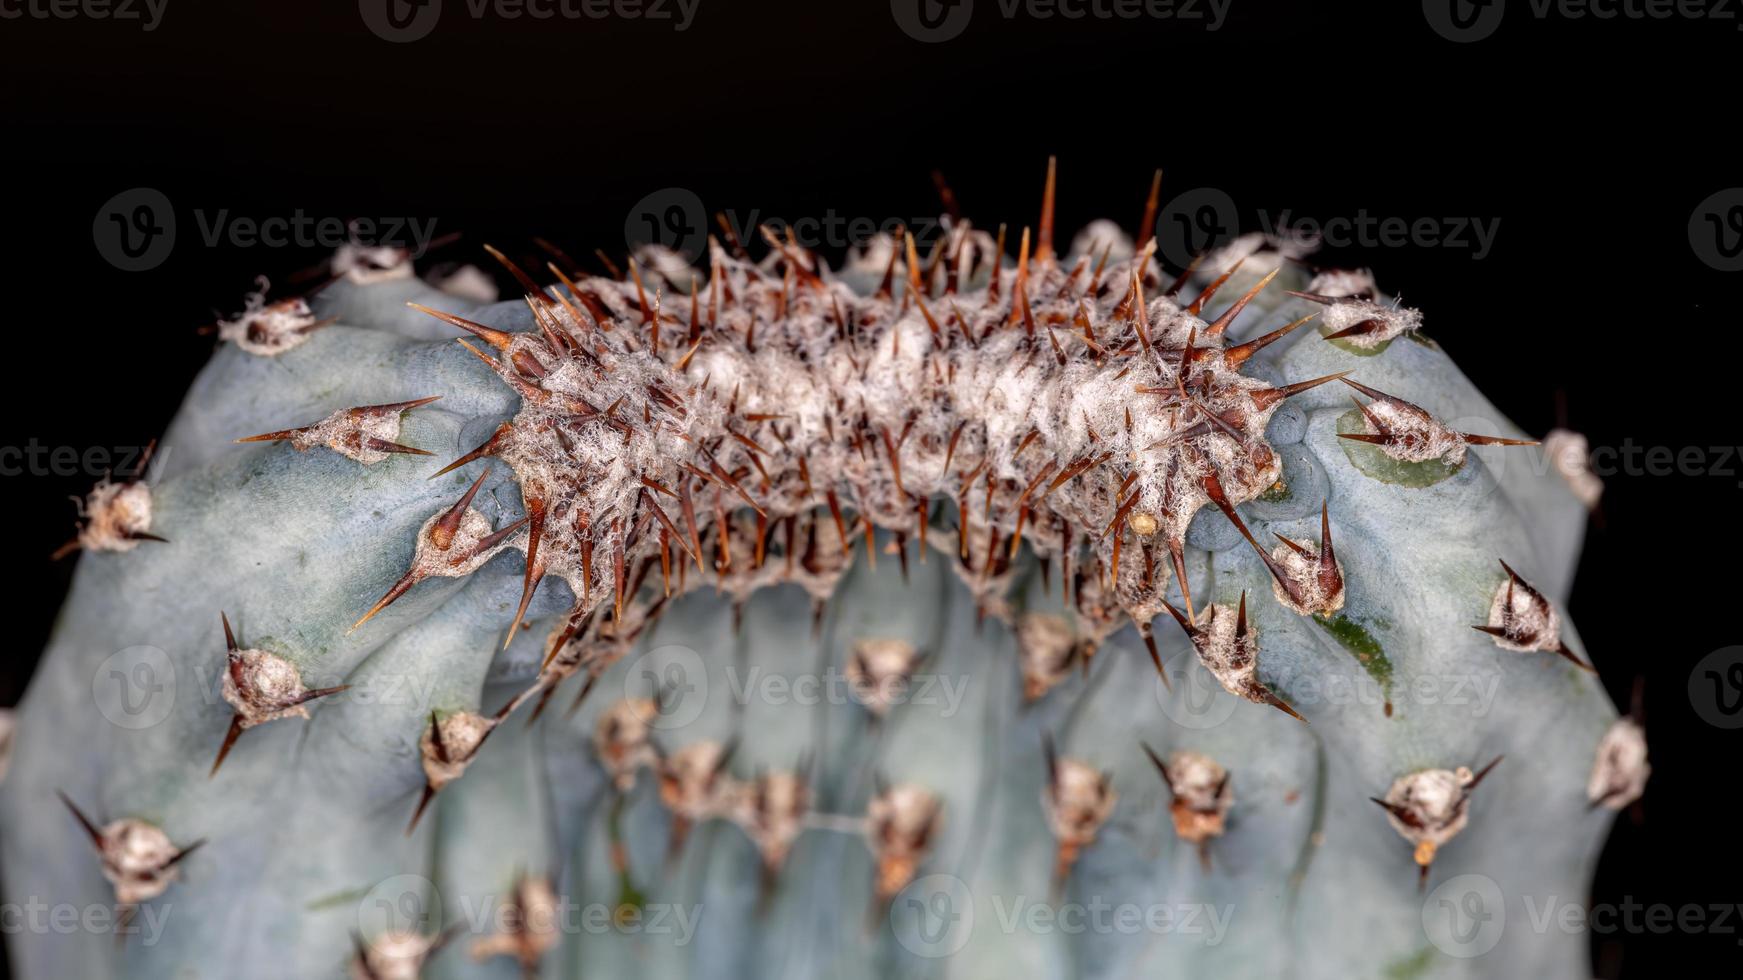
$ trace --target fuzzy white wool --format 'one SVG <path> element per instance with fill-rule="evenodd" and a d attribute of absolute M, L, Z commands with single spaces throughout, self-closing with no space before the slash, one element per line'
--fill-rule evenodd
<path fill-rule="evenodd" d="M 1422 857 L 1432 860 L 1434 849 L 1450 840 L 1463 830 L 1468 822 L 1468 791 L 1474 780 L 1473 773 L 1462 766 L 1455 770 L 1434 769 L 1415 771 L 1394 781 L 1383 799 L 1389 806 L 1387 813 L 1388 821 L 1401 836 L 1418 847 L 1418 864 L 1426 864 Z"/>
<path fill-rule="evenodd" d="M 1026 699 L 1032 700 L 1039 697 L 1068 677 L 1077 651 L 1077 639 L 1069 622 L 1061 616 L 1030 612 L 1018 616 L 1016 635 Z"/>
<path fill-rule="evenodd" d="M 1387 441 L 1379 448 L 1393 458 L 1413 463 L 1441 460 L 1451 466 L 1461 465 L 1466 455 L 1466 445 L 1463 437 L 1420 408 L 1395 399 L 1381 398 L 1367 404 L 1363 414 L 1366 431 L 1370 434 L 1385 436 Z"/>
<path fill-rule="evenodd" d="M 427 783 L 431 790 L 439 790 L 462 774 L 495 725 L 492 720 L 471 712 L 457 711 L 442 717 L 432 727 L 426 727 L 419 743 L 423 769 Z M 437 729 L 440 733 L 440 745 L 436 739 Z"/>
<path fill-rule="evenodd" d="M 155 825 L 131 817 L 109 823 L 102 829 L 99 847 L 103 875 L 114 885 L 118 904 L 128 905 L 152 899 L 162 894 L 179 875 L 179 869 L 171 863 L 181 853 L 165 833 Z"/>
<path fill-rule="evenodd" d="M 423 962 L 434 942 L 434 938 L 407 931 L 393 930 L 370 938 L 361 946 L 358 958 L 352 962 L 349 974 L 356 980 L 418 980 Z"/>
<path fill-rule="evenodd" d="M 1062 844 L 1081 846 L 1091 843 L 1117 804 L 1118 798 L 1104 774 L 1081 760 L 1064 758 L 1058 760 L 1056 777 L 1043 793 L 1042 804 L 1051 832 Z"/>
<path fill-rule="evenodd" d="M 1510 577 L 1497 588 L 1492 598 L 1488 621 L 1490 627 L 1503 631 L 1503 635 L 1492 635 L 1496 644 L 1504 649 L 1522 652 L 1554 650 L 1560 646 L 1560 615 L 1544 596 L 1524 583 Z"/>
<path fill-rule="evenodd" d="M 1207 755 L 1190 751 L 1178 751 L 1170 756 L 1167 765 L 1168 782 L 1177 800 L 1196 810 L 1208 812 L 1227 810 L 1233 804 L 1233 794 L 1226 784 L 1228 773 L 1223 767 Z"/>
<path fill-rule="evenodd" d="M 359 286 L 413 278 L 413 269 L 410 255 L 403 249 L 390 246 L 373 246 L 354 243 L 347 243 L 338 247 L 330 261 L 330 269 L 335 276 L 342 276 Z"/>
<path fill-rule="evenodd" d="M 138 535 L 151 529 L 152 503 L 149 487 L 142 481 L 118 483 L 105 480 L 99 483 L 88 497 L 78 503 L 81 517 L 85 519 L 77 538 L 79 545 L 87 551 L 104 551 L 125 552 L 133 550 L 140 542 Z"/>
<path fill-rule="evenodd" d="M 1361 349 L 1372 349 L 1405 333 L 1420 330 L 1422 323 L 1422 313 L 1416 309 L 1394 305 L 1383 305 L 1367 300 L 1345 300 L 1331 305 L 1322 313 L 1321 324 L 1327 334 L 1335 334 L 1353 327 L 1365 326 L 1363 331 L 1341 338 L 1344 342 Z"/>
<path fill-rule="evenodd" d="M 485 304 L 497 302 L 500 293 L 493 279 L 475 265 L 467 264 L 452 269 L 444 274 L 430 278 L 430 284 L 447 294 Z"/>
<path fill-rule="evenodd" d="M 1587 798 L 1594 805 L 1602 805 L 1614 810 L 1622 810 L 1641 797 L 1651 773 L 1644 728 L 1632 718 L 1623 717 L 1616 720 L 1606 731 L 1598 746 L 1587 786 Z"/>
<path fill-rule="evenodd" d="M 258 356 L 275 356 L 303 344 L 319 323 L 306 301 L 301 298 L 290 298 L 268 304 L 265 297 L 271 285 L 264 276 L 255 280 L 257 289 L 246 296 L 244 310 L 233 319 L 219 321 L 217 325 L 218 336 L 222 340 L 236 345 L 245 352 Z"/>
<path fill-rule="evenodd" d="M 1365 269 L 1359 270 L 1329 269 L 1317 273 L 1305 289 L 1307 293 L 1330 297 L 1351 297 L 1363 299 L 1371 299 L 1379 294 L 1377 283 L 1371 271 Z"/>
<path fill-rule="evenodd" d="M 302 682 L 299 671 L 290 660 L 264 650 L 246 649 L 232 653 L 232 666 L 223 673 L 221 691 L 223 697 L 235 710 L 243 728 L 247 729 L 263 723 L 288 717 L 309 718 L 308 711 L 302 700 L 310 691 Z"/>
<path fill-rule="evenodd" d="M 1566 482 L 1577 499 L 1589 509 L 1596 506 L 1603 492 L 1603 481 L 1591 471 L 1589 443 L 1585 435 L 1558 427 L 1550 432 L 1543 438 L 1543 451 L 1557 472 Z"/>
<path fill-rule="evenodd" d="M 1281 543 L 1270 552 L 1272 558 L 1292 583 L 1294 595 L 1286 592 L 1280 582 L 1272 581 L 1273 594 L 1279 603 L 1302 615 L 1330 615 L 1343 607 L 1346 593 L 1341 562 L 1336 563 L 1337 573 L 1331 584 L 1321 578 L 1321 556 L 1318 546 L 1297 542 L 1298 546 L 1306 550 L 1306 554 Z"/>

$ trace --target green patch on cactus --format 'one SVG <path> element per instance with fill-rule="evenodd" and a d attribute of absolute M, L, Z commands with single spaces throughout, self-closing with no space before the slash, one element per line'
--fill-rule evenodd
<path fill-rule="evenodd" d="M 1386 454 L 1380 447 L 1344 438 L 1340 443 L 1345 454 L 1353 465 L 1364 474 L 1385 483 L 1416 488 L 1431 486 L 1456 474 L 1463 466 L 1463 461 L 1452 465 L 1440 459 L 1417 463 L 1398 460 Z M 1361 434 L 1367 431 L 1362 412 L 1358 409 L 1352 409 L 1336 419 L 1336 431 L 1340 434 Z"/>
<path fill-rule="evenodd" d="M 353 905 L 368 894 L 368 887 L 360 887 L 340 891 L 314 899 L 304 906 L 308 911 L 319 911 Z"/>
<path fill-rule="evenodd" d="M 1414 980 L 1424 974 L 1433 963 L 1435 952 L 1432 947 L 1424 947 L 1415 954 L 1394 961 L 1386 967 L 1384 975 L 1388 980 Z"/>
<path fill-rule="evenodd" d="M 1369 675 L 1380 685 L 1387 700 L 1386 712 L 1390 716 L 1391 710 L 1390 699 L 1392 687 L 1393 667 L 1382 646 L 1364 626 L 1340 614 L 1334 620 L 1322 615 L 1313 616 L 1314 620 L 1355 657 Z"/>
<path fill-rule="evenodd" d="M 1259 501 L 1267 503 L 1281 503 L 1290 497 L 1290 488 L 1286 480 L 1280 478 L 1256 498 Z"/>
<path fill-rule="evenodd" d="M 647 896 L 634 882 L 627 867 L 619 869 L 617 876 L 617 894 L 612 917 L 614 926 L 621 926 L 627 916 L 637 913 L 644 908 L 647 902 Z M 622 824 L 622 812 L 627 800 L 621 793 L 614 798 L 607 816 L 607 832 L 613 851 L 618 851 L 625 846 Z"/>
<path fill-rule="evenodd" d="M 1384 352 L 1393 343 L 1391 339 L 1382 341 L 1371 347 L 1362 347 L 1352 343 L 1347 339 L 1331 339 L 1329 335 L 1335 332 L 1330 326 L 1321 325 L 1317 328 L 1320 336 L 1327 339 L 1327 342 L 1345 352 L 1361 357 L 1369 357 L 1376 356 Z"/>
<path fill-rule="evenodd" d="M 626 922 L 632 921 L 633 916 L 639 914 L 647 904 L 647 895 L 635 885 L 627 871 L 619 874 L 619 890 L 617 900 L 613 910 L 613 925 L 623 928 Z"/>

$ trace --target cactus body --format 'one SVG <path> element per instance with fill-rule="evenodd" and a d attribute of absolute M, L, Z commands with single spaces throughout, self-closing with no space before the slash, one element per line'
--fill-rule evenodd
<path fill-rule="evenodd" d="M 141 935 L 14 935 L 13 957 L 28 976 L 788 976 L 1586 976 L 1580 936 L 1532 930 L 1519 900 L 1497 911 L 1512 928 L 1480 957 L 1429 929 L 1422 889 L 1478 874 L 1508 896 L 1582 894 L 1609 812 L 1639 794 L 1645 751 L 1616 718 L 1562 609 L 1586 519 L 1581 495 L 1512 444 L 1524 441 L 1402 310 L 1353 273 L 1319 275 L 1263 249 L 1178 280 L 1107 225 L 1062 256 L 1052 250 L 1050 213 L 1017 261 L 963 222 L 924 261 L 910 242 L 878 241 L 837 273 L 778 237 L 761 263 L 717 249 L 694 277 L 653 251 L 625 279 L 525 277 L 527 302 L 480 304 L 402 276 L 349 274 L 306 302 L 251 303 L 190 392 L 151 481 L 104 492 L 130 509 L 87 514 L 74 590 L 22 711 L 0 800 L 7 895 L 114 905 L 112 835 L 152 833 L 148 888 L 124 896 Z M 144 663 L 153 698 L 137 715 L 123 699 Z"/>

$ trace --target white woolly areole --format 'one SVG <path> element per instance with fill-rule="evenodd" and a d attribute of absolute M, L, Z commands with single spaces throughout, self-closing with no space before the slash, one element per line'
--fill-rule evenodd
<path fill-rule="evenodd" d="M 809 791 L 805 779 L 790 771 L 776 771 L 763 774 L 739 793 L 732 817 L 757 847 L 767 867 L 779 867 L 784 861 L 794 841 L 804 829 L 804 818 L 809 809 Z"/>
<path fill-rule="evenodd" d="M 1558 428 L 1549 432 L 1543 439 L 1543 450 L 1557 473 L 1564 479 L 1577 499 L 1589 509 L 1596 507 L 1604 488 L 1602 480 L 1591 471 L 1589 464 L 1590 454 L 1588 440 L 1583 434 L 1565 429 Z"/>
<path fill-rule="evenodd" d="M 1388 456 L 1405 462 L 1420 463 L 1439 459 L 1451 466 L 1461 465 L 1466 455 L 1466 443 L 1459 433 L 1449 428 L 1425 410 L 1402 400 L 1388 397 L 1373 400 L 1363 407 L 1364 428 L 1368 434 L 1384 436 L 1386 441 L 1376 446 Z"/>
<path fill-rule="evenodd" d="M 1560 615 L 1543 595 L 1522 580 L 1509 575 L 1508 579 L 1501 584 L 1492 598 L 1487 626 L 1503 631 L 1503 635 L 1489 634 L 1496 644 L 1504 649 L 1520 652 L 1553 651 L 1560 648 Z"/>
<path fill-rule="evenodd" d="M 234 708 L 244 730 L 266 722 L 290 717 L 309 718 L 308 710 L 304 702 L 311 691 L 303 683 L 297 668 L 291 661 L 272 653 L 256 649 L 243 649 L 230 654 L 229 666 L 223 676 L 221 693 L 224 699 Z"/>
<path fill-rule="evenodd" d="M 401 427 L 401 411 L 349 408 L 336 411 L 314 424 L 287 432 L 286 441 L 299 453 L 320 446 L 325 446 L 362 464 L 371 465 L 387 460 L 393 453 L 381 449 L 373 440 L 382 443 L 397 443 Z"/>
<path fill-rule="evenodd" d="M 1607 730 L 1599 743 L 1587 788 L 1588 801 L 1619 812 L 1641 797 L 1651 772 L 1647 754 L 1647 746 L 1643 727 L 1631 718 L 1624 717 L 1616 720 Z"/>
<path fill-rule="evenodd" d="M 481 304 L 492 304 L 499 300 L 499 290 L 493 279 L 474 265 L 466 263 L 439 277 L 432 277 L 429 281 L 431 285 L 449 295 L 471 300 Z"/>
<path fill-rule="evenodd" d="M 258 289 L 246 296 L 244 309 L 235 319 L 219 321 L 217 325 L 220 339 L 234 344 L 245 352 L 258 356 L 275 356 L 303 344 L 319 323 L 306 301 L 300 298 L 292 298 L 268 304 L 264 298 L 270 283 L 263 277 L 256 279 Z"/>
<path fill-rule="evenodd" d="M 1101 261 L 1105 250 L 1109 262 L 1129 261 L 1134 251 L 1133 239 L 1115 222 L 1107 219 L 1097 219 L 1088 224 L 1073 237 L 1069 253 L 1083 257 L 1093 264 Z"/>
<path fill-rule="evenodd" d="M 1334 558 L 1331 563 L 1334 569 L 1327 569 L 1317 546 L 1297 541 L 1298 550 L 1279 542 L 1270 555 L 1293 585 L 1287 592 L 1277 580 L 1272 581 L 1273 595 L 1280 604 L 1301 615 L 1330 615 L 1343 607 L 1346 595 L 1341 563 Z"/>
<path fill-rule="evenodd" d="M 633 788 L 638 770 L 644 766 L 658 766 L 659 758 L 650 740 L 652 725 L 659 713 L 658 705 L 650 698 L 624 698 L 611 703 L 601 714 L 595 725 L 593 743 L 601 763 L 619 791 L 626 792 Z"/>
<path fill-rule="evenodd" d="M 1276 704 L 1276 698 L 1258 679 L 1258 636 L 1250 621 L 1245 635 L 1238 635 L 1237 628 L 1239 618 L 1237 608 L 1222 604 L 1213 604 L 1200 611 L 1196 632 L 1191 637 L 1200 661 L 1229 693 L 1257 703 Z"/>
<path fill-rule="evenodd" d="M 697 273 L 683 254 L 666 246 L 655 243 L 644 243 L 635 248 L 634 256 L 644 280 L 644 286 L 651 287 L 662 284 L 688 292 Z"/>
<path fill-rule="evenodd" d="M 104 480 L 98 484 L 83 501 L 74 498 L 84 522 L 79 528 L 77 539 L 79 546 L 88 551 L 128 552 L 137 547 L 141 539 L 137 536 L 150 531 L 152 516 L 152 501 L 149 487 L 142 481 L 120 483 Z"/>
<path fill-rule="evenodd" d="M 1243 274 L 1264 275 L 1282 266 L 1285 262 L 1303 258 L 1317 250 L 1317 243 L 1297 235 L 1271 235 L 1261 232 L 1250 232 L 1239 236 L 1206 254 L 1200 265 L 1201 275 L 1215 278 L 1231 272 L 1238 266 Z"/>
<path fill-rule="evenodd" d="M 1224 832 L 1227 814 L 1234 802 L 1232 783 L 1225 768 L 1208 756 L 1194 751 L 1177 751 L 1170 755 L 1166 765 L 1167 782 L 1173 796 L 1170 809 L 1177 835 L 1188 842 L 1201 843 Z"/>
<path fill-rule="evenodd" d="M 433 726 L 426 726 L 419 742 L 419 747 L 423 770 L 429 789 L 438 791 L 461 776 L 495 725 L 493 720 L 468 711 L 457 711 L 441 717 Z M 442 743 L 438 749 L 434 735 L 439 728 Z"/>
<path fill-rule="evenodd" d="M 856 642 L 849 657 L 846 671 L 853 697 L 876 716 L 882 717 L 905 696 L 908 682 L 917 658 L 917 651 L 912 644 L 904 640 L 889 638 L 868 638 Z"/>
<path fill-rule="evenodd" d="M 354 243 L 347 243 L 338 247 L 330 261 L 331 272 L 357 285 L 368 285 L 412 278 L 413 270 L 410 256 L 404 249 L 390 246 L 371 246 Z"/>
<path fill-rule="evenodd" d="M 525 533 L 514 534 L 492 541 L 496 533 L 488 519 L 476 509 L 468 508 L 461 517 L 457 528 L 444 546 L 437 529 L 445 512 L 433 513 L 420 528 L 412 567 L 420 576 L 459 577 L 469 575 L 502 551 L 509 548 L 525 551 Z"/>
<path fill-rule="evenodd" d="M 1422 315 L 1419 310 L 1394 305 L 1386 306 L 1367 300 L 1350 299 L 1332 304 L 1322 313 L 1321 324 L 1327 334 L 1334 334 L 1359 325 L 1366 325 L 1365 330 L 1339 338 L 1346 343 L 1365 350 L 1374 348 L 1405 333 L 1419 330 L 1422 324 Z"/>
<path fill-rule="evenodd" d="M 1091 844 L 1117 804 L 1118 795 L 1102 772 L 1079 760 L 1061 757 L 1057 764 L 1056 777 L 1042 795 L 1042 805 L 1050 830 L 1061 844 L 1079 848 Z"/>
<path fill-rule="evenodd" d="M 1358 270 L 1329 269 L 1319 272 L 1310 282 L 1304 292 L 1329 297 L 1371 299 L 1379 294 L 1377 283 L 1371 271 L 1366 269 Z"/>
<path fill-rule="evenodd" d="M 942 803 L 936 795 L 921 786 L 903 783 L 892 786 L 869 800 L 866 821 L 868 845 L 877 863 L 876 894 L 886 900 L 897 893 L 911 881 L 937 834 L 942 818 Z"/>
<path fill-rule="evenodd" d="M 181 852 L 160 828 L 140 820 L 127 818 L 108 823 L 102 830 L 99 848 L 102 873 L 114 885 L 118 904 L 129 905 L 152 899 L 163 893 L 179 876 L 179 869 L 171 863 Z"/>
<path fill-rule="evenodd" d="M 1395 780 L 1384 797 L 1388 821 L 1397 832 L 1416 847 L 1416 862 L 1425 866 L 1432 862 L 1436 850 L 1463 830 L 1468 821 L 1468 790 L 1474 780 L 1471 770 L 1462 766 L 1455 770 L 1432 769 L 1413 772 Z"/>
<path fill-rule="evenodd" d="M 350 965 L 349 974 L 354 980 L 418 980 L 424 960 L 437 938 L 403 930 L 387 931 L 368 940 Z"/>
<path fill-rule="evenodd" d="M 1024 686 L 1024 695 L 1027 700 L 1037 699 L 1067 678 L 1079 652 L 1077 639 L 1070 623 L 1062 617 L 1045 613 L 1024 613 L 1017 618 L 1016 637 Z"/>
<path fill-rule="evenodd" d="M 515 957 L 530 974 L 544 954 L 558 945 L 561 939 L 562 912 L 557 895 L 548 880 L 542 876 L 521 878 L 516 882 L 510 899 L 501 911 L 501 931 L 474 941 L 470 950 L 471 958 L 480 962 L 498 955 Z"/>
<path fill-rule="evenodd" d="M 665 806 L 675 814 L 693 822 L 728 814 L 733 801 L 732 782 L 724 770 L 724 746 L 712 740 L 703 740 L 681 747 L 660 763 L 660 797 Z"/>

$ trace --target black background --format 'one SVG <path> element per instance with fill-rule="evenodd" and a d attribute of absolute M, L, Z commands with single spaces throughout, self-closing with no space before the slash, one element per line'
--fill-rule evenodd
<path fill-rule="evenodd" d="M 1426 311 L 1428 330 L 1509 416 L 1534 433 L 1555 426 L 1559 391 L 1571 425 L 1606 447 L 1707 448 L 1737 443 L 1734 349 L 1743 277 L 1704 264 L 1690 241 L 1690 217 L 1711 193 L 1743 184 L 1735 153 L 1739 21 L 1537 19 L 1518 1 L 1491 38 L 1460 46 L 1437 35 L 1415 1 L 1360 8 L 1236 0 L 1220 31 L 1178 20 L 1004 20 L 995 0 L 981 0 L 966 31 L 947 43 L 921 44 L 902 32 L 883 0 L 739 3 L 703 0 L 688 31 L 647 19 L 474 19 L 454 0 L 427 39 L 394 45 L 370 33 L 353 2 L 247 5 L 170 0 L 159 27 L 88 19 L 0 19 L 7 183 L 3 256 L 11 356 L 0 414 L 0 446 L 135 447 L 160 432 L 213 344 L 195 328 L 236 307 L 258 273 L 280 280 L 325 258 L 325 248 L 206 246 L 194 216 L 413 216 L 465 237 L 431 258 L 480 260 L 482 241 L 522 250 L 539 234 L 577 255 L 624 252 L 624 225 L 637 201 L 660 188 L 687 187 L 713 208 L 787 219 L 831 213 L 879 220 L 936 213 L 931 171 L 942 170 L 977 224 L 1033 222 L 1047 154 L 1059 155 L 1061 235 L 1098 216 L 1135 225 L 1152 169 L 1166 168 L 1163 198 L 1209 186 L 1237 201 L 1243 227 L 1268 214 L 1500 219 L 1494 248 L 1354 246 L 1321 253 L 1321 262 L 1376 268 L 1382 287 Z M 1622 817 L 1599 865 L 1593 902 L 1708 906 L 1743 901 L 1729 798 L 1743 733 L 1702 722 L 1688 692 L 1695 662 L 1743 636 L 1732 617 L 1742 478 L 1732 474 L 1613 474 L 1582 562 L 1571 611 L 1617 702 L 1644 676 L 1655 774 L 1639 822 Z M 12 596 L 0 704 L 18 700 L 75 564 L 45 559 L 72 532 L 71 502 L 101 474 L 0 476 Z M 164 192 L 180 222 L 176 248 L 158 268 L 130 274 L 107 264 L 93 243 L 93 219 L 113 195 L 139 186 Z M 1660 957 L 1701 953 L 1736 964 L 1738 936 L 1670 930 L 1593 936 L 1598 976 L 1649 976 Z"/>

